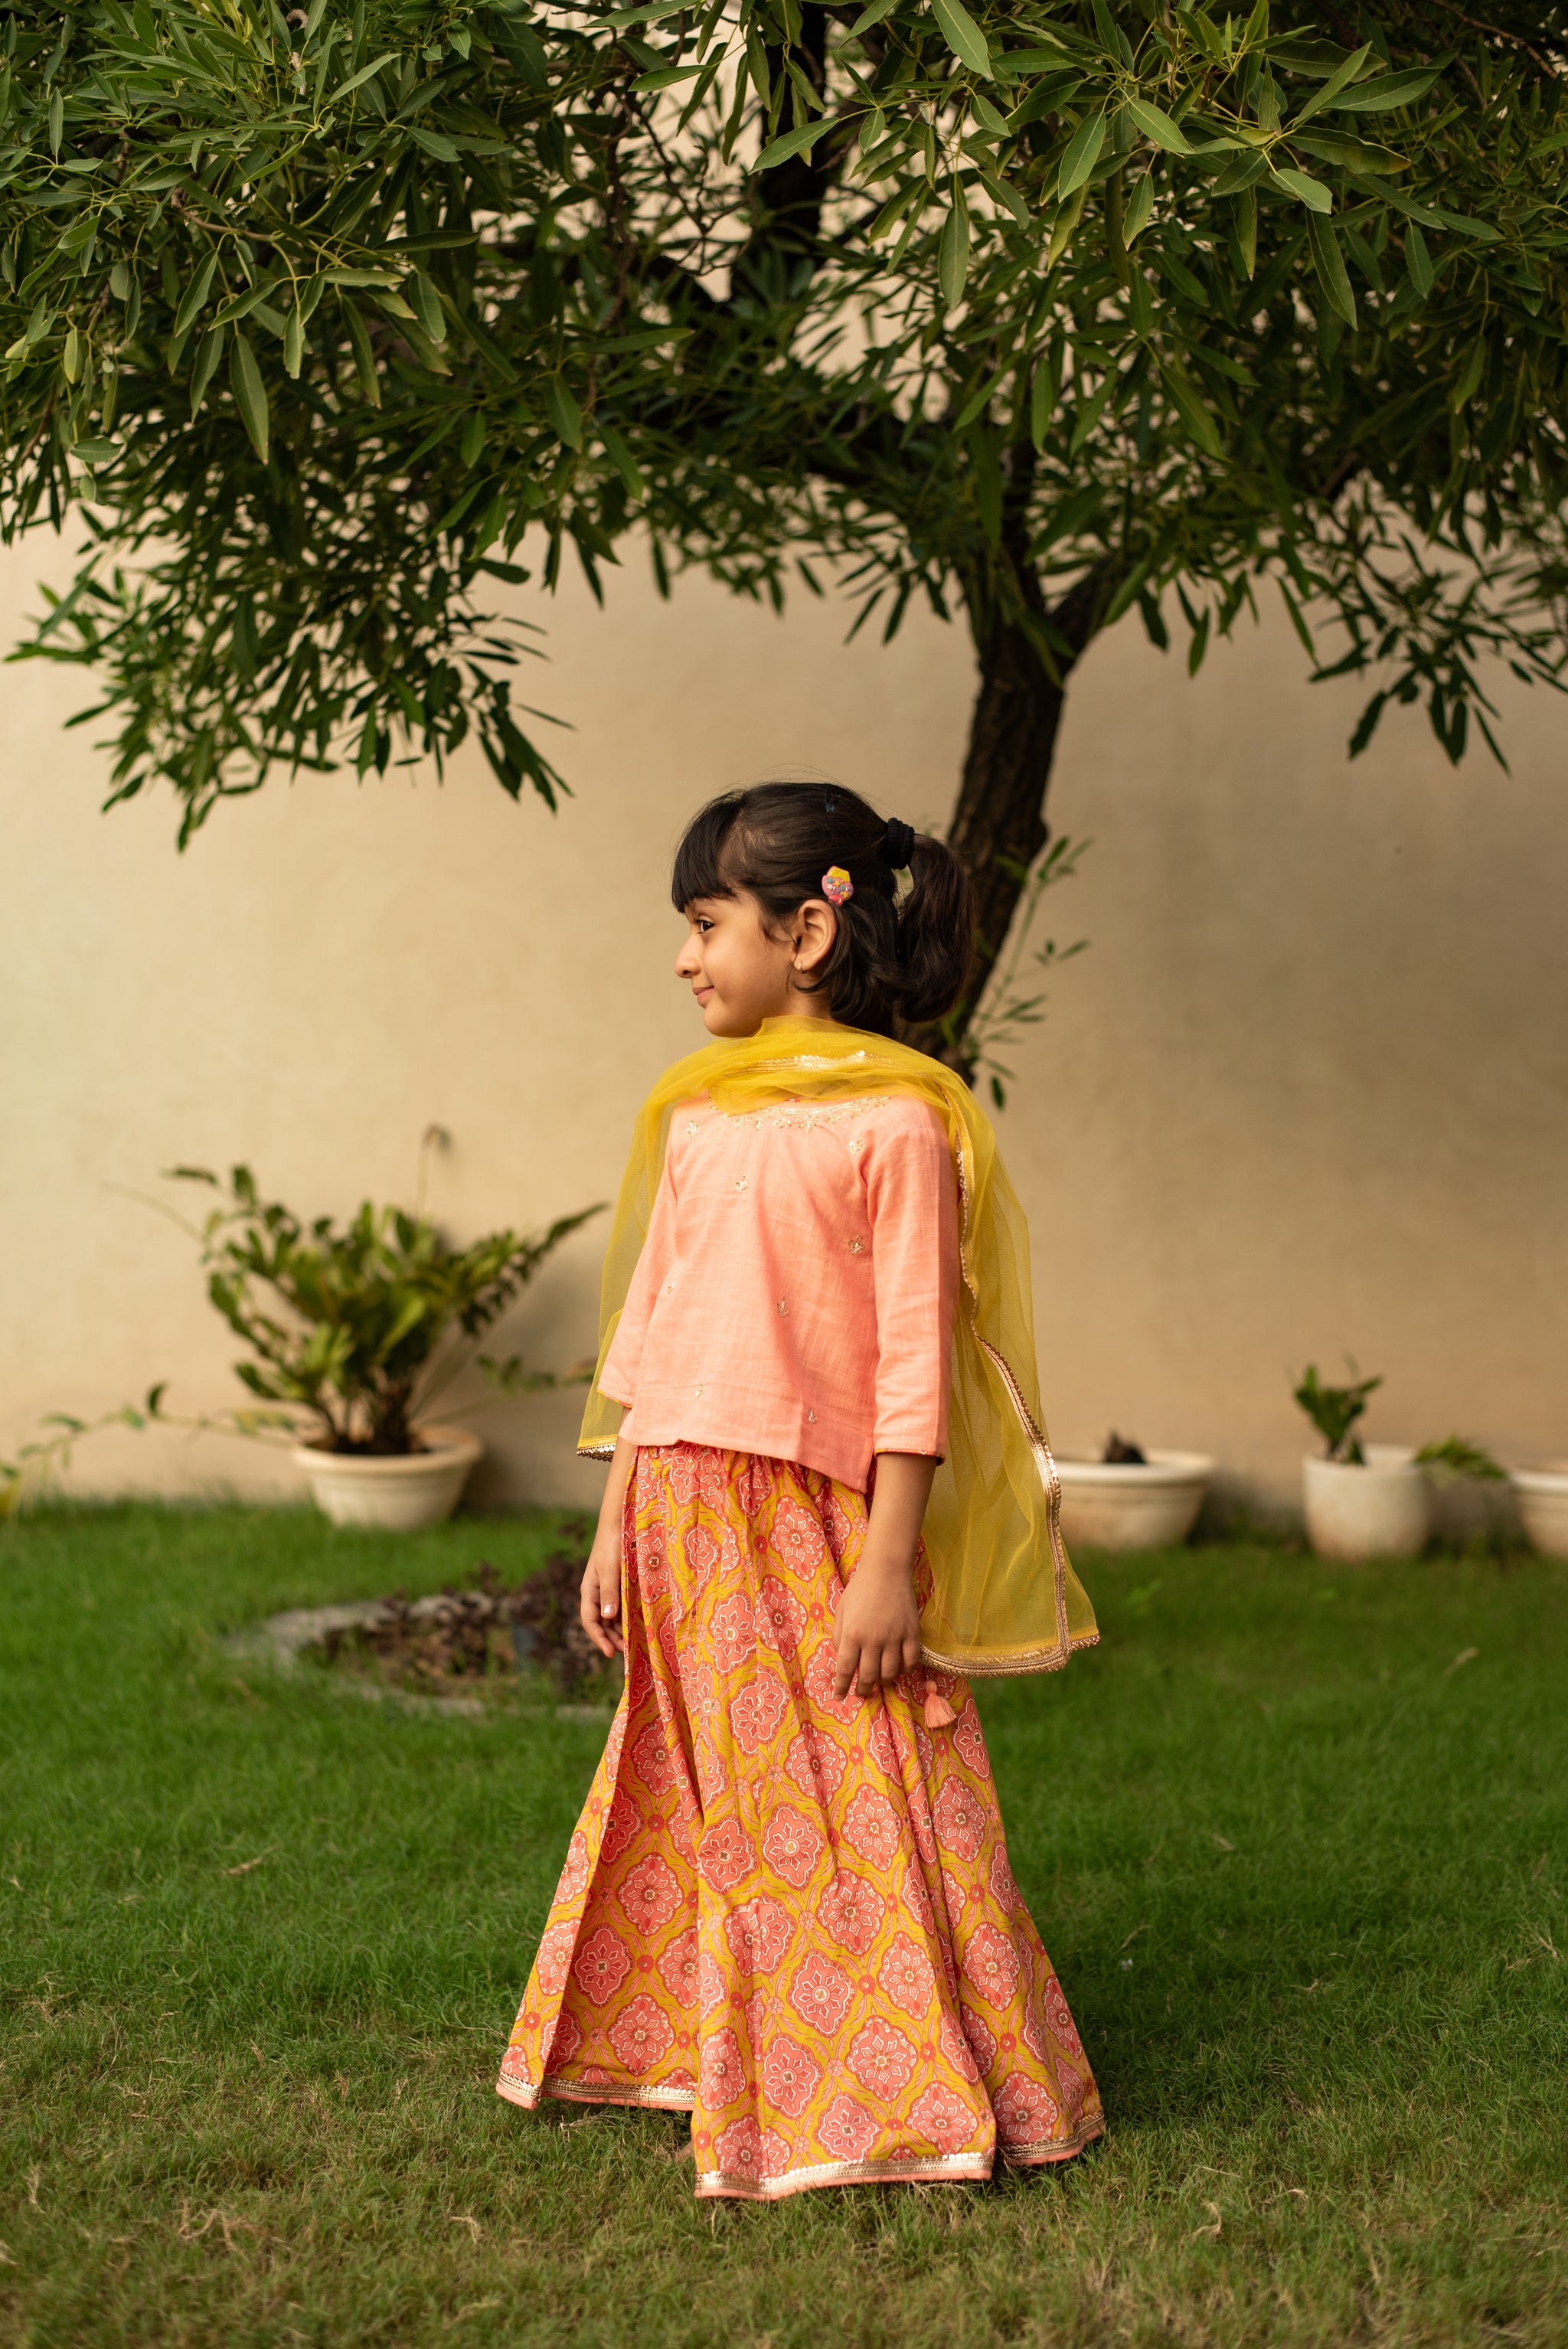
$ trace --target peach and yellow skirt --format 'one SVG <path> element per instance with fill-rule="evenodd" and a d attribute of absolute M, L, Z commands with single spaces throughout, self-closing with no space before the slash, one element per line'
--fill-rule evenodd
<path fill-rule="evenodd" d="M 640 1450 L 625 1507 L 626 1688 L 568 1856 L 497 2085 L 500 2095 L 530 2107 L 544 2095 L 691 2110 L 698 2195 L 774 2199 L 813 2186 L 874 2180 L 985 2179 L 996 2156 L 1023 2166 L 1063 2160 L 1102 2133 L 1100 2100 L 1063 1993 L 1011 1874 L 982 1724 L 965 1681 L 922 1669 L 870 1700 L 833 1697 L 832 1615 L 865 1536 L 866 1496 L 798 1464 L 682 1444 Z"/>

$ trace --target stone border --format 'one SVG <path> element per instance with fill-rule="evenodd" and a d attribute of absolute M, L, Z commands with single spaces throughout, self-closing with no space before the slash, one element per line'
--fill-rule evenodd
<path fill-rule="evenodd" d="M 302 1651 L 322 1644 L 328 1633 L 367 1626 L 385 1616 L 381 1601 L 369 1600 L 284 1610 L 221 1642 L 225 1652 L 239 1661 L 267 1665 L 285 1676 L 297 1671 Z M 429 1716 L 482 1719 L 507 1717 L 481 1700 L 465 1696 L 428 1696 L 345 1675 L 329 1682 L 335 1690 Z M 614 1706 L 563 1702 L 519 1708 L 509 1717 L 544 1718 L 608 1724 L 614 1717 Z M 443 1593 L 412 1602 L 409 1612 L 416 1620 L 433 1619 L 445 1600 Z"/>

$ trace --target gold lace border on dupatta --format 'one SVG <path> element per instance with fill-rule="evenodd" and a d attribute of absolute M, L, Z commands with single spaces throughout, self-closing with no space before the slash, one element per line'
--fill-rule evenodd
<path fill-rule="evenodd" d="M 922 1644 L 922 1661 L 928 1665 L 958 1672 L 967 1678 L 1012 1676 L 1063 1669 L 1075 1650 L 1099 1643 L 1098 1628 L 1074 1639 L 1068 1626 L 1066 1592 L 1068 1560 L 1060 1526 L 1061 1485 L 1046 1433 L 1034 1418 L 1016 1374 L 999 1349 L 982 1337 L 978 1324 L 978 1295 L 970 1254 L 971 1195 L 968 1134 L 961 1134 L 954 1154 L 961 1208 L 959 1253 L 971 1333 L 975 1344 L 997 1371 L 1029 1447 L 1047 1500 L 1047 1523 L 1052 1559 L 1057 1638 L 1054 1646 L 995 1659 L 946 1656 Z"/>

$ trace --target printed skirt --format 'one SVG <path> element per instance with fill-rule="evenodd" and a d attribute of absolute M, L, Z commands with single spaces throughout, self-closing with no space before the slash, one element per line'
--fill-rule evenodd
<path fill-rule="evenodd" d="M 639 1450 L 625 1508 L 623 1616 L 627 1685 L 564 1867 L 497 2085 L 500 2095 L 528 2107 L 544 2095 L 691 2110 L 698 2195 L 775 2199 L 810 2187 L 859 2181 L 982 2179 L 1002 2158 L 1026 2166 L 1067 2159 L 1102 2132 L 1100 2100 L 1063 1993 L 1010 1872 L 982 1724 L 965 1681 L 922 1668 L 869 1699 L 834 1699 L 832 1616 L 866 1532 L 867 1497 L 796 1464 L 683 1444 Z"/>

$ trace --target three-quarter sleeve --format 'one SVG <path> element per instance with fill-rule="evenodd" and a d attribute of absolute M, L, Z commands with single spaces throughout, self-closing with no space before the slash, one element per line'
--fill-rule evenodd
<path fill-rule="evenodd" d="M 599 1391 L 612 1401 L 634 1406 L 648 1326 L 674 1258 L 677 1197 L 673 1142 L 666 1153 L 644 1246 L 635 1266 L 617 1327 L 599 1379 Z M 630 1421 L 623 1425 L 623 1435 L 630 1429 Z"/>
<path fill-rule="evenodd" d="M 954 1319 L 958 1284 L 956 1184 L 950 1145 L 938 1118 L 922 1104 L 899 1116 L 868 1121 L 868 1140 L 861 1162 L 871 1235 L 876 1321 L 875 1420 L 872 1449 L 941 1457 L 945 1452 Z"/>

